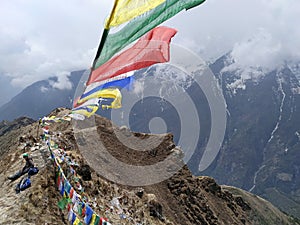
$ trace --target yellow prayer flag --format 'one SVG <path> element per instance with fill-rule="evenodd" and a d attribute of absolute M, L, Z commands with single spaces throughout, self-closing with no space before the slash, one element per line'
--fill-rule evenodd
<path fill-rule="evenodd" d="M 117 88 L 106 88 L 108 89 L 103 89 L 99 91 L 93 93 L 79 100 L 78 99 L 78 104 L 82 104 L 83 103 L 88 101 L 88 100 L 96 98 L 97 99 L 102 98 L 106 99 L 109 98 L 114 99 L 109 106 L 104 104 L 102 106 L 103 109 L 113 108 L 114 109 L 121 108 L 122 106 L 121 101 L 122 103 L 122 95 L 119 89 Z M 87 106 L 90 110 L 88 111 L 79 107 L 81 106 L 79 105 L 77 108 L 73 109 L 73 112 L 79 114 L 89 117 L 95 113 L 97 111 L 98 107 L 99 106 Z"/>
<path fill-rule="evenodd" d="M 122 96 L 120 91 L 118 90 L 120 89 L 116 89 L 114 92 L 114 101 L 110 104 L 112 105 L 102 105 L 103 110 L 105 108 L 110 108 L 117 109 L 122 107 Z"/>
<path fill-rule="evenodd" d="M 85 110 L 85 108 L 75 110 L 74 112 L 77 114 L 83 115 L 87 117 L 89 117 L 95 114 L 95 113 L 98 109 L 100 107 L 96 106 L 87 106 Z"/>
<path fill-rule="evenodd" d="M 121 96 L 120 90 L 116 88 L 106 88 L 108 89 L 103 89 L 99 91 L 97 91 L 85 97 L 86 98 L 79 99 L 77 103 L 80 104 L 85 102 L 91 99 L 98 98 L 110 98 L 115 99 Z"/>
<path fill-rule="evenodd" d="M 146 12 L 156 7 L 166 1 L 167 0 L 115 0 L 114 7 L 110 16 L 107 20 L 105 25 L 106 29 L 109 29 L 110 27 L 117 26 L 130 20 L 145 13 Z"/>
<path fill-rule="evenodd" d="M 96 216 L 96 215 L 97 214 L 93 213 L 91 220 L 89 224 L 93 225 L 94 223 L 95 225 Z"/>
<path fill-rule="evenodd" d="M 76 216 L 76 218 L 73 224 L 74 225 L 79 225 L 80 221 Z"/>

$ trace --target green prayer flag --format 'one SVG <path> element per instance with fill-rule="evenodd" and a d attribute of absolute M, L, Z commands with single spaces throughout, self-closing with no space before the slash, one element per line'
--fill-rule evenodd
<path fill-rule="evenodd" d="M 58 207 L 63 210 L 64 209 L 66 208 L 67 204 L 71 203 L 73 201 L 69 198 L 67 198 L 63 197 L 58 203 Z"/>
<path fill-rule="evenodd" d="M 64 209 L 65 209 L 68 203 L 67 199 L 66 198 L 62 198 L 58 203 L 58 207 L 63 210 Z"/>
<path fill-rule="evenodd" d="M 100 218 L 97 214 L 96 216 L 94 225 L 98 225 L 100 221 Z"/>
<path fill-rule="evenodd" d="M 82 207 L 80 206 L 78 206 L 78 214 L 81 215 L 82 215 Z"/>

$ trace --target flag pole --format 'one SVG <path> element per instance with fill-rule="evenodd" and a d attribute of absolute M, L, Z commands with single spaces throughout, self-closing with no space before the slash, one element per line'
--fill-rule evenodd
<path fill-rule="evenodd" d="M 37 141 L 39 137 L 39 127 L 41 122 L 41 118 L 39 118 L 37 129 Z"/>
<path fill-rule="evenodd" d="M 100 43 L 98 48 L 97 51 L 95 58 L 93 62 L 91 71 L 93 71 L 95 69 L 95 65 L 98 58 L 99 58 L 102 51 L 104 45 L 106 41 L 110 28 L 109 28 L 111 21 L 113 18 L 116 8 L 118 1 L 119 0 L 115 0 L 114 4 L 109 17 L 106 22 L 105 27 L 103 31 Z"/>
<path fill-rule="evenodd" d="M 109 29 L 106 29 L 106 27 L 103 31 L 101 40 L 100 41 L 99 47 L 98 47 L 96 55 L 93 62 L 91 72 L 95 69 L 95 67 L 97 60 L 99 57 L 101 53 L 106 40 L 109 32 Z"/>

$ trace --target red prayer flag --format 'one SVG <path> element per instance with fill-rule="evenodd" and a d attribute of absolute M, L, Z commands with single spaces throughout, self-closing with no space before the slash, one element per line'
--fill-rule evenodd
<path fill-rule="evenodd" d="M 161 26 L 163 27 L 157 27 L 148 32 L 147 34 L 142 37 L 130 48 L 126 50 L 120 54 L 114 57 L 110 60 L 93 71 L 92 72 L 86 85 L 97 82 L 109 79 L 122 74 L 126 73 L 130 71 L 141 69 L 152 65 L 158 63 L 169 62 L 169 46 L 171 39 L 177 32 L 175 29 L 170 28 Z"/>

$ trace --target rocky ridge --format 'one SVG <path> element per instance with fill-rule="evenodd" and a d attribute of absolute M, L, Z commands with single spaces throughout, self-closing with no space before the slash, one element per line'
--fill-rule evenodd
<path fill-rule="evenodd" d="M 27 117 L 21 117 L 13 121 L 12 122 L 3 120 L 4 121 L 0 122 L 0 136 L 1 136 L 10 131 L 18 129 L 23 126 L 25 126 L 33 123 L 36 121 L 32 119 Z"/>
<path fill-rule="evenodd" d="M 63 150 L 65 154 L 79 165 L 75 169 L 80 178 L 79 181 L 84 191 L 82 194 L 90 204 L 97 214 L 107 218 L 111 224 L 241 224 L 297 224 L 297 222 L 284 214 L 267 202 L 249 193 L 230 187 L 219 186 L 211 177 L 197 177 L 192 175 L 186 165 L 169 179 L 153 185 L 141 187 L 131 187 L 112 183 L 99 175 L 89 166 L 79 150 L 74 134 L 73 127 L 70 122 L 62 122 L 49 125 L 51 134 L 57 144 L 59 150 Z M 49 152 L 46 145 L 37 136 L 38 121 L 32 124 L 0 136 L 1 151 L 0 172 L 1 176 L 0 203 L 1 214 L 0 219 L 0 224 L 67 224 L 67 210 L 61 210 L 57 205 L 61 198 L 55 183 L 55 175 L 52 161 L 49 157 Z M 173 143 L 171 134 L 165 134 L 162 144 L 158 146 L 154 154 L 146 151 L 135 157 L 128 157 L 130 150 L 127 146 L 122 146 L 111 131 L 126 132 L 126 135 L 138 137 L 142 139 L 149 134 L 139 134 L 115 127 L 109 120 L 96 116 L 96 132 L 109 147 L 111 153 L 120 160 L 132 164 L 144 164 L 165 158 L 176 147 Z M 32 186 L 17 195 L 14 190 L 17 181 L 11 182 L 5 178 L 22 166 L 21 154 L 28 151 L 40 169 L 39 173 L 32 178 Z M 64 109 L 58 109 L 49 114 L 61 116 L 68 112 Z M 62 166 L 67 175 L 68 170 L 67 166 Z M 39 129 L 39 135 L 43 130 Z"/>

